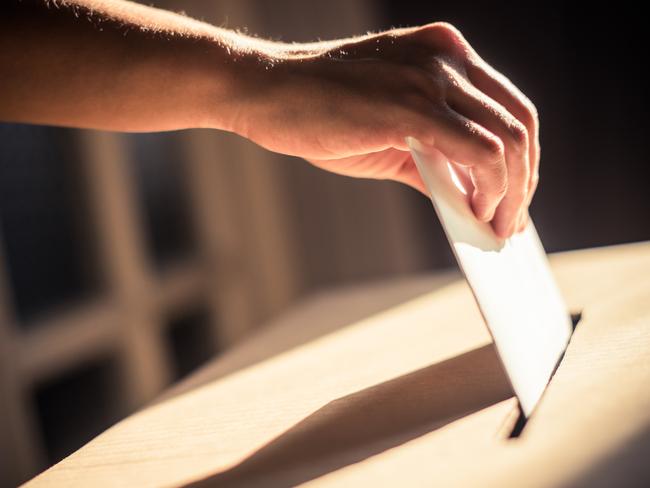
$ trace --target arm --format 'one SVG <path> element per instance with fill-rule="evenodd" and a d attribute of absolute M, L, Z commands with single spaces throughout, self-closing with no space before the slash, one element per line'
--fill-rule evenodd
<path fill-rule="evenodd" d="M 235 81 L 246 78 L 244 72 L 252 67 L 251 54 L 240 38 L 238 44 L 227 32 L 169 12 L 120 1 L 83 1 L 9 0 L 0 7 L 0 94 L 0 117 L 7 120 L 125 131 L 150 131 L 200 127 L 229 128 L 230 107 L 242 87 Z"/>
<path fill-rule="evenodd" d="M 499 235 L 508 236 L 523 225 L 537 181 L 538 158 L 537 119 L 533 105 L 504 77 L 487 65 L 453 27 L 441 23 L 322 43 L 286 44 L 256 39 L 161 10 L 119 0 L 9 0 L 0 7 L 0 119 L 124 131 L 149 131 L 204 127 L 233 131 L 271 150 L 303 157 L 324 169 L 354 176 L 395 179 L 425 191 L 404 140 L 410 135 L 439 148 L 452 162 L 467 167 L 474 185 L 472 204 L 478 218 L 491 222 Z"/>

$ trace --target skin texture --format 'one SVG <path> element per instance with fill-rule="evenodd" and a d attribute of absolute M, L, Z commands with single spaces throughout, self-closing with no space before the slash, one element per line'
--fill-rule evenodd
<path fill-rule="evenodd" d="M 0 120 L 125 131 L 151 131 L 193 128 L 213 128 L 235 132 L 272 151 L 299 156 L 324 169 L 349 176 L 397 180 L 426 193 L 404 140 L 410 136 L 438 148 L 454 163 L 465 168 L 473 185 L 472 205 L 477 218 L 491 222 L 497 234 L 505 238 L 524 226 L 538 179 L 539 154 L 538 119 L 535 107 L 509 80 L 486 64 L 452 25 L 439 23 L 320 43 L 288 44 L 261 40 L 216 27 L 169 12 L 119 0 L 5 0 L 0 7 Z"/>

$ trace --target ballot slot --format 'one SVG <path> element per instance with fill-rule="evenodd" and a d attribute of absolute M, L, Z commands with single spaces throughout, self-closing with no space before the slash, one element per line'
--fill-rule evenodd
<path fill-rule="evenodd" d="M 531 415 L 526 416 L 519 402 L 517 402 L 516 410 L 507 417 L 505 424 L 506 426 L 505 431 L 508 439 L 514 439 L 519 438 L 522 434 L 531 417 L 535 414 L 534 410 Z M 573 330 L 567 347 L 558 360 L 549 380 L 549 385 L 550 385 L 564 358 L 567 351 L 571 344 L 571 339 L 578 325 L 582 318 L 582 311 L 577 311 L 570 314 L 572 326 Z M 538 404 L 543 401 L 544 395 L 543 393 Z"/>
<path fill-rule="evenodd" d="M 544 250 L 533 223 L 529 221 L 525 229 L 505 239 L 497 236 L 489 223 L 477 221 L 470 204 L 473 188 L 470 176 L 465 169 L 453 164 L 436 148 L 424 145 L 409 137 L 407 141 L 418 170 L 429 192 L 434 209 L 444 230 L 461 270 L 472 292 L 479 310 L 492 337 L 505 371 L 525 415 L 530 416 L 542 395 L 568 343 L 573 330 L 568 309 L 556 284 Z"/>

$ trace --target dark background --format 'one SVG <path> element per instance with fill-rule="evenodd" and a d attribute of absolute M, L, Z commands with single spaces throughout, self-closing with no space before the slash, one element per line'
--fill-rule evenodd
<path fill-rule="evenodd" d="M 648 101 L 646 73 L 647 47 L 647 17 L 624 3 L 590 2 L 519 2 L 515 3 L 458 1 L 448 2 L 425 2 L 414 0 L 386 0 L 386 27 L 415 25 L 436 21 L 447 21 L 456 26 L 485 60 L 507 76 L 535 103 L 540 115 L 540 137 L 542 152 L 539 190 L 531 208 L 531 213 L 547 250 L 554 251 L 642 240 L 650 238 L 650 206 L 648 142 Z"/>

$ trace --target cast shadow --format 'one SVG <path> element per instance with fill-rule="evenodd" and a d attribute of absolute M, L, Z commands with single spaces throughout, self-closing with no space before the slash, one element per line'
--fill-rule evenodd
<path fill-rule="evenodd" d="M 332 401 L 312 414 L 232 468 L 212 475 L 191 485 L 195 487 L 224 486 L 294 486 L 355 463 L 438 429 L 455 420 L 482 409 L 512 396 L 512 390 L 493 346 L 489 344 L 449 359 Z"/>
<path fill-rule="evenodd" d="M 160 403 L 246 368 L 340 330 L 362 320 L 436 291 L 464 282 L 455 268 L 431 275 L 409 276 L 336 287 L 315 292 L 275 320 L 269 322 L 241 344 L 229 351 L 224 352 L 217 361 L 210 361 L 206 366 L 191 374 L 190 377 L 173 386 L 156 399 L 153 403 Z M 337 313 L 322 313 L 326 310 L 335 310 Z"/>
<path fill-rule="evenodd" d="M 648 460 L 650 456 L 650 423 L 642 427 L 624 443 L 612 446 L 609 452 L 602 457 L 597 463 L 593 463 L 585 472 L 580 473 L 577 477 L 566 484 L 565 488 L 577 488 L 581 487 L 604 488 L 615 486 L 624 486 L 630 488 L 647 488 L 650 484 L 650 464 Z"/>

